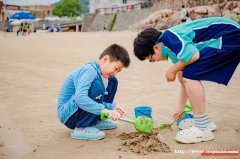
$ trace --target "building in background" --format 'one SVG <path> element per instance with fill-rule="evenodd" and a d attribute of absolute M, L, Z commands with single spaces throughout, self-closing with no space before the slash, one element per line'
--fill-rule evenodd
<path fill-rule="evenodd" d="M 1 23 L 4 19 L 4 14 L 3 7 L 3 3 L 4 2 L 0 1 L 0 21 Z"/>
<path fill-rule="evenodd" d="M 1 15 L 0 18 L 0 22 L 6 21 L 7 20 L 7 16 L 8 17 L 19 11 L 20 11 L 20 6 L 14 5 L 8 5 L 4 4 L 1 0 L 0 2 L 0 11 Z"/>
<path fill-rule="evenodd" d="M 44 17 L 52 16 L 53 6 L 49 5 L 31 5 L 27 6 L 21 6 L 21 9 L 29 11 L 34 15 L 39 18 L 42 19 L 46 18 Z"/>
<path fill-rule="evenodd" d="M 102 14 L 108 14 L 122 12 L 127 12 L 133 10 L 139 10 L 145 6 L 151 5 L 151 0 L 90 0 L 89 3 L 89 11 L 90 13 L 94 13 L 98 12 Z"/>
<path fill-rule="evenodd" d="M 12 15 L 17 12 L 23 11 L 27 12 L 31 12 L 32 14 L 38 18 L 43 19 L 48 16 L 52 16 L 53 6 L 49 5 L 38 5 L 20 6 L 16 5 L 4 4 L 1 0 L 0 2 L 0 22 L 6 21 L 8 17 Z"/>

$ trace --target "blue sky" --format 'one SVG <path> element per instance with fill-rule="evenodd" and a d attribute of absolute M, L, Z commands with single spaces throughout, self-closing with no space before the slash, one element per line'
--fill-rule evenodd
<path fill-rule="evenodd" d="M 54 3 L 60 0 L 0 0 L 7 4 L 22 5 L 36 5 L 34 4 L 41 5 L 46 5 Z"/>

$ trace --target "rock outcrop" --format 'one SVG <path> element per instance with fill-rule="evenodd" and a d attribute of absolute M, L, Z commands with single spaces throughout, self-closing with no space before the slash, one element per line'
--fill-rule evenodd
<path fill-rule="evenodd" d="M 190 8 L 186 8 L 189 14 L 189 19 L 193 20 L 206 17 L 217 17 L 221 16 L 228 17 L 238 22 L 240 22 L 240 20 L 236 18 L 237 13 L 240 13 L 240 1 L 232 1 L 230 2 L 226 2 L 218 4 L 203 6 L 198 6 Z M 169 9 L 162 9 L 160 10 L 155 12 L 151 14 L 145 19 L 136 24 L 134 28 L 138 30 L 142 30 L 151 27 L 161 30 L 163 30 L 178 24 L 180 23 L 180 11 Z"/>

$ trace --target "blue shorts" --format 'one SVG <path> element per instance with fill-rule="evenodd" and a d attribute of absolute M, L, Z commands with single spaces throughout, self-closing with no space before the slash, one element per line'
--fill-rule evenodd
<path fill-rule="evenodd" d="M 237 31 L 232 33 L 228 35 L 223 36 L 222 39 L 222 47 L 223 48 L 219 49 L 208 47 L 205 48 L 200 51 L 200 58 L 195 62 L 187 66 L 183 69 L 183 77 L 186 78 L 194 80 L 203 80 L 215 82 L 220 84 L 227 85 L 231 78 L 238 65 L 240 62 L 240 30 Z"/>

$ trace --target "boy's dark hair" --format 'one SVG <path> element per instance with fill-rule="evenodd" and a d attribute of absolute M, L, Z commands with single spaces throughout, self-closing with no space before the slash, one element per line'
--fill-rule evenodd
<path fill-rule="evenodd" d="M 130 60 L 128 52 L 125 48 L 121 46 L 116 44 L 113 44 L 111 45 L 104 50 L 100 56 L 99 59 L 102 59 L 104 55 L 109 55 L 110 59 L 110 62 L 117 61 L 121 61 L 126 69 L 129 66 L 130 62 Z"/>
<path fill-rule="evenodd" d="M 138 34 L 134 41 L 134 53 L 137 58 L 142 61 L 146 59 L 149 56 L 154 54 L 154 50 L 153 49 L 154 45 L 155 45 L 159 42 L 161 42 L 161 39 L 158 38 L 161 36 L 162 32 L 159 31 L 153 28 L 149 28 L 143 31 Z"/>

